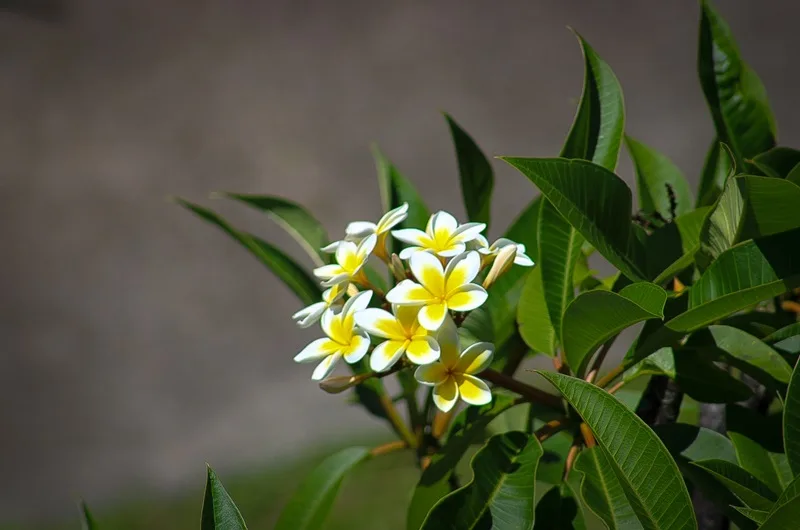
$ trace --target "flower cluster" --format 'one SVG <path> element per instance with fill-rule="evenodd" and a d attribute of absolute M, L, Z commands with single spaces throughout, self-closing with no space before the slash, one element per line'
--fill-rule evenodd
<path fill-rule="evenodd" d="M 303 363 L 318 362 L 311 378 L 318 381 L 327 378 L 342 357 L 349 364 L 359 363 L 369 353 L 369 367 L 376 372 L 387 372 L 401 362 L 401 366 L 416 365 L 415 377 L 419 383 L 433 387 L 434 404 L 442 411 L 450 411 L 460 397 L 465 403 L 478 405 L 488 403 L 492 398 L 487 384 L 476 376 L 488 367 L 493 355 L 493 345 L 479 342 L 461 351 L 456 321 L 462 321 L 466 313 L 479 307 L 488 299 L 487 287 L 513 264 L 532 267 L 533 262 L 525 253 L 525 246 L 503 238 L 490 245 L 482 234 L 486 227 L 483 223 L 460 223 L 450 214 L 441 210 L 431 216 L 424 231 L 415 228 L 393 229 L 408 217 L 408 204 L 403 205 L 385 214 L 377 223 L 355 221 L 347 226 L 345 238 L 321 249 L 334 255 L 334 263 L 317 268 L 313 272 L 326 289 L 321 300 L 295 313 L 293 318 L 301 328 L 309 327 L 319 321 L 325 336 L 310 343 L 293 360 Z M 397 284 L 385 294 L 372 283 L 367 267 L 371 258 L 384 262 Z M 389 235 L 408 245 L 398 255 L 389 253 Z M 488 269 L 481 284 L 475 282 Z"/>

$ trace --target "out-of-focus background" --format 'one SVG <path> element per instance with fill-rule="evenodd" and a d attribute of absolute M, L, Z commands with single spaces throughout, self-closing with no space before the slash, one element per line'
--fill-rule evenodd
<path fill-rule="evenodd" d="M 289 249 L 293 242 L 261 215 L 206 198 L 212 190 L 280 194 L 307 205 L 337 238 L 348 220 L 377 219 L 380 209 L 369 145 L 375 140 L 436 209 L 445 208 L 464 218 L 453 151 L 441 111 L 450 112 L 490 155 L 555 156 L 572 119 L 582 83 L 582 57 L 567 24 L 579 30 L 615 70 L 625 91 L 628 132 L 672 157 L 694 183 L 714 133 L 695 73 L 698 6 L 693 1 L 321 2 L 221 0 L 3 0 L 0 15 L 0 211 L 2 241 L 0 323 L 0 521 L 11 528 L 73 516 L 76 498 L 86 497 L 101 515 L 140 498 L 145 511 L 163 509 L 148 500 L 163 495 L 183 499 L 189 513 L 198 513 L 206 461 L 236 484 L 258 483 L 251 510 L 282 498 L 296 484 L 293 474 L 340 444 L 386 439 L 387 430 L 340 397 L 323 394 L 309 379 L 311 367 L 290 360 L 316 333 L 295 329 L 287 317 L 300 307 L 288 290 L 223 234 L 164 199 L 173 194 L 215 206 L 238 223 Z M 800 4 L 778 0 L 755 2 L 717 0 L 746 57 L 766 84 L 785 144 L 800 144 L 795 35 Z M 536 192 L 526 179 L 498 163 L 492 236 L 496 236 Z M 373 469 L 372 488 L 386 487 L 388 499 L 369 504 L 382 509 L 404 501 L 416 477 L 407 462 L 394 458 Z M 344 503 L 364 508 L 356 475 Z M 153 515 L 149 528 L 176 528 Z M 624 159 L 619 172 L 630 180 L 630 164 Z"/>

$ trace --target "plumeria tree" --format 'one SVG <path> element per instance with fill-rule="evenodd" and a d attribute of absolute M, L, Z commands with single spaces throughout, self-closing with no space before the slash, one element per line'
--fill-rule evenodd
<path fill-rule="evenodd" d="M 800 529 L 800 378 L 792 373 L 800 348 L 798 290 L 800 283 L 800 151 L 778 145 L 773 116 L 760 79 L 742 59 L 726 23 L 702 1 L 698 61 L 700 81 L 716 131 L 696 191 L 667 156 L 625 134 L 623 92 L 609 65 L 578 35 L 585 62 L 583 95 L 561 151 L 556 158 L 499 157 L 531 181 L 540 193 L 493 244 L 487 238 L 493 182 L 492 166 L 470 136 L 449 116 L 468 223 L 442 210 L 432 214 L 413 186 L 383 155 L 376 151 L 379 188 L 385 215 L 376 222 L 352 222 L 341 240 L 330 243 L 322 226 L 301 206 L 279 197 L 228 193 L 223 196 L 261 210 L 285 228 L 308 253 L 315 266 L 311 272 L 270 243 L 237 228 L 210 209 L 180 199 L 181 204 L 225 231 L 283 280 L 302 302 L 293 319 L 309 332 L 309 342 L 293 359 L 314 365 L 310 376 L 328 394 L 343 393 L 393 430 L 397 440 L 375 448 L 353 447 L 331 455 L 314 470 L 287 504 L 275 527 L 280 530 L 321 529 L 343 477 L 361 461 L 404 450 L 419 468 L 419 480 L 407 508 L 407 530 L 610 528 L 675 530 L 729 528 Z M 244 529 L 244 520 L 215 474 L 209 470 L 202 529 Z M 614 173 L 623 143 L 635 167 L 637 209 L 628 185 Z M 519 368 L 531 357 L 551 358 L 552 369 L 533 372 Z M 601 257 L 617 271 L 605 277 L 592 267 L 592 256 Z M 610 364 L 608 354 L 615 342 L 626 355 Z M 637 324 L 632 341 L 617 340 L 621 332 Z M 397 380 L 397 393 L 386 389 L 389 376 Z M 469 471 L 457 465 L 468 458 Z"/>

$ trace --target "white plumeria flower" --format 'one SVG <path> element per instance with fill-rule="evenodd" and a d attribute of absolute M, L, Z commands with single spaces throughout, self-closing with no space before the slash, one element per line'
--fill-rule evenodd
<path fill-rule="evenodd" d="M 433 386 L 433 402 L 442 412 L 449 412 L 455 405 L 459 397 L 465 402 L 472 405 L 483 405 L 489 403 L 492 398 L 490 389 L 484 381 L 475 376 L 489 367 L 493 356 L 494 347 L 490 343 L 478 342 L 461 351 L 456 326 L 449 318 L 448 323 L 443 326 L 439 334 L 439 341 L 441 352 L 439 361 L 419 367 L 414 374 L 417 381 L 424 385 Z"/>
<path fill-rule="evenodd" d="M 347 301 L 341 311 L 337 313 L 330 309 L 323 313 L 321 321 L 322 329 L 328 337 L 318 339 L 312 342 L 293 358 L 295 362 L 306 363 L 321 361 L 314 370 L 312 376 L 312 380 L 321 380 L 328 376 L 342 357 L 350 364 L 358 362 L 366 355 L 370 344 L 369 335 L 364 331 L 356 327 L 354 317 L 356 313 L 365 309 L 368 305 L 372 295 L 372 291 L 363 291 L 354 296 Z"/>
<path fill-rule="evenodd" d="M 335 252 L 336 264 L 327 265 L 314 269 L 314 275 L 323 281 L 321 285 L 329 287 L 353 280 L 357 283 L 365 284 L 366 278 L 362 269 L 366 263 L 376 244 L 376 235 L 370 235 L 358 244 L 348 241 L 339 242 Z"/>
<path fill-rule="evenodd" d="M 399 255 L 400 259 L 409 259 L 413 254 L 423 251 L 431 252 L 442 257 L 454 257 L 466 251 L 466 244 L 476 238 L 487 226 L 482 223 L 466 223 L 460 226 L 455 218 L 447 212 L 439 211 L 430 217 L 425 231 L 414 229 L 404 229 L 393 231 L 392 234 L 400 240 L 413 246 L 403 249 Z"/>
<path fill-rule="evenodd" d="M 377 249 L 383 248 L 386 237 L 390 230 L 406 219 L 408 215 L 408 204 L 404 203 L 400 206 L 391 210 L 382 216 L 378 223 L 359 221 L 349 223 L 346 229 L 346 236 L 344 241 L 352 241 L 356 242 L 373 234 L 377 235 Z M 322 248 L 321 250 L 328 253 L 334 253 L 342 241 L 336 241 Z"/>
<path fill-rule="evenodd" d="M 393 306 L 394 315 L 382 309 L 369 308 L 356 314 L 355 319 L 358 326 L 375 336 L 389 339 L 377 346 L 373 351 L 370 358 L 370 366 L 373 371 L 381 372 L 389 369 L 405 354 L 410 361 L 420 365 L 432 363 L 439 358 L 439 346 L 434 337 L 430 336 L 426 330 L 420 326 L 416 316 L 421 308 L 408 306 Z"/>
<path fill-rule="evenodd" d="M 526 248 L 524 244 L 518 243 L 506 238 L 500 238 L 490 245 L 484 236 L 480 235 L 472 241 L 478 252 L 486 256 L 495 256 L 505 247 L 512 245 L 516 245 L 516 255 L 514 260 L 514 264 L 522 266 L 534 266 L 533 260 L 525 254 Z"/>
<path fill-rule="evenodd" d="M 329 288 L 322 293 L 322 301 L 310 305 L 293 314 L 291 318 L 296 321 L 297 325 L 301 328 L 305 328 L 309 327 L 318 321 L 324 312 L 332 306 L 341 300 L 347 289 L 346 284 L 340 284 Z"/>
<path fill-rule="evenodd" d="M 388 302 L 399 305 L 422 306 L 418 314 L 419 323 L 429 331 L 437 331 L 444 321 L 448 310 L 463 312 L 473 310 L 485 302 L 488 295 L 484 288 L 471 282 L 477 275 L 480 270 L 480 259 L 477 252 L 471 251 L 453 258 L 444 270 L 441 262 L 433 255 L 427 252 L 418 252 L 410 258 L 410 269 L 419 283 L 407 279 L 399 283 L 385 295 Z"/>

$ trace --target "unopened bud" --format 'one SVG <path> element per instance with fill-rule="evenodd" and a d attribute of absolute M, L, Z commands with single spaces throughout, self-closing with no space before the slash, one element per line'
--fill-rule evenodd
<path fill-rule="evenodd" d="M 404 266 L 402 262 L 396 253 L 393 253 L 391 257 L 390 263 L 390 267 L 393 275 L 395 279 L 399 282 L 406 279 L 406 275 Z"/>
<path fill-rule="evenodd" d="M 516 245 L 510 244 L 511 245 L 504 246 L 498 253 L 483 283 L 483 287 L 487 289 L 504 273 L 513 266 L 517 251 Z"/>
<path fill-rule="evenodd" d="M 319 383 L 320 388 L 326 392 L 332 394 L 337 394 L 355 386 L 374 375 L 371 372 L 366 374 L 348 376 L 338 376 L 325 379 Z"/>

